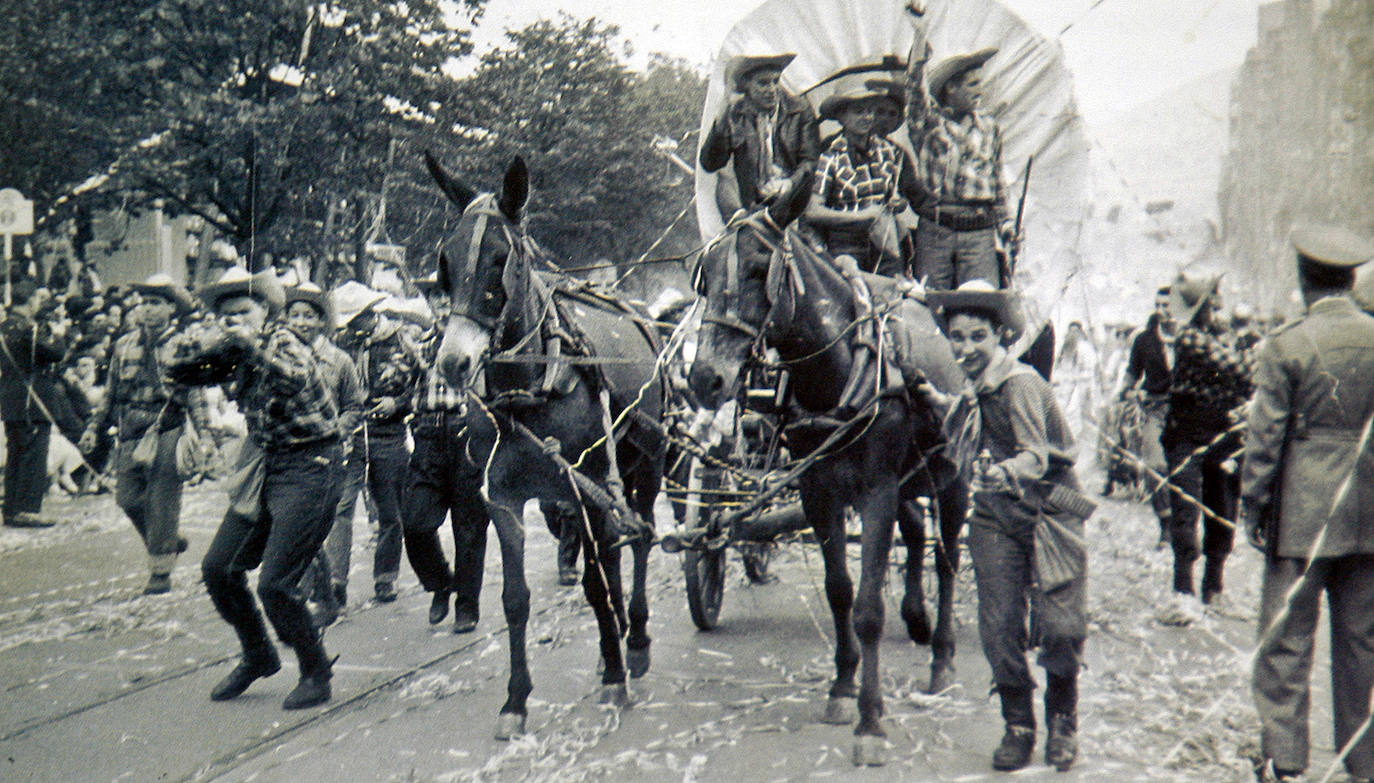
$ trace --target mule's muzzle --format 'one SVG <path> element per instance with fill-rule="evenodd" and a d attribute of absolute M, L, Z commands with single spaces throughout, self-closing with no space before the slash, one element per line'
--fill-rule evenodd
<path fill-rule="evenodd" d="M 724 376 L 708 363 L 698 361 L 692 365 L 688 378 L 688 385 L 697 402 L 703 407 L 709 409 L 715 409 L 722 403 L 726 384 Z"/>

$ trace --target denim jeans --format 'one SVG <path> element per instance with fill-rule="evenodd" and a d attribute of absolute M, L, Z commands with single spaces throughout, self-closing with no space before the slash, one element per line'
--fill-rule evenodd
<path fill-rule="evenodd" d="M 1208 560 L 1211 572 L 1207 575 L 1220 584 L 1222 565 L 1233 548 L 1234 529 L 1201 511 L 1198 501 L 1216 516 L 1226 519 L 1235 519 L 1239 495 L 1239 475 L 1223 471 L 1221 465 L 1228 452 L 1229 437 L 1202 454 L 1191 456 L 1194 451 L 1208 442 L 1182 439 L 1171 442 L 1166 449 L 1170 471 L 1178 471 L 1173 477 L 1171 536 L 1175 562 L 1175 592 L 1194 593 L 1192 566 L 1199 556 L 1198 528 L 1200 519 L 1203 529 L 1201 553 Z"/>
<path fill-rule="evenodd" d="M 378 514 L 379 529 L 373 567 L 374 583 L 394 583 L 398 577 L 403 545 L 403 532 L 401 506 L 408 459 L 405 443 L 405 429 L 403 424 L 368 429 L 355 440 L 355 450 L 361 450 L 366 461 L 367 485 Z"/>
<path fill-rule="evenodd" d="M 130 520 L 142 539 L 149 556 L 174 555 L 176 551 L 183 482 L 176 468 L 176 444 L 184 429 L 179 426 L 159 434 L 156 455 L 151 465 L 136 465 L 132 457 L 139 440 L 121 440 L 116 449 L 116 503 Z"/>
<path fill-rule="evenodd" d="M 1024 503 L 1000 496 L 989 503 L 980 503 L 969 525 L 968 542 L 975 569 L 978 603 L 979 634 L 996 686 L 1029 691 L 1036 686 L 1025 657 L 1029 648 L 1040 647 L 1038 662 L 1051 676 L 1075 677 L 1079 669 L 1086 632 L 1086 575 L 1051 591 L 1042 591 L 1034 582 L 1033 554 L 1035 515 Z"/>
<path fill-rule="evenodd" d="M 465 417 L 456 413 L 438 414 L 443 424 L 436 423 L 436 414 L 423 414 L 424 420 L 413 425 L 415 448 L 409 459 L 403 507 L 405 550 L 412 567 L 426 591 L 454 589 L 459 609 L 476 609 L 482 583 L 489 519 L 485 504 L 480 496 L 481 466 L 467 454 L 469 440 L 465 431 L 467 424 Z M 450 571 L 440 544 L 438 531 L 448 514 L 455 544 L 454 570 Z"/>
<path fill-rule="evenodd" d="M 995 243 L 995 228 L 964 231 L 956 231 L 939 225 L 936 221 L 922 218 L 918 224 L 916 243 L 916 259 L 917 277 L 925 279 L 927 288 L 950 290 L 969 280 L 982 279 L 996 287 L 1000 285 Z"/>
<path fill-rule="evenodd" d="M 201 564 L 210 598 L 222 617 L 233 626 L 245 650 L 257 649 L 268 643 L 266 627 L 247 586 L 246 572 L 261 565 L 257 590 L 267 617 L 281 640 L 299 653 L 314 648 L 319 640 L 297 585 L 319 550 L 332 523 L 339 490 L 341 452 L 336 440 L 266 453 L 266 473 L 260 503 L 259 519 L 253 522 L 231 512 L 223 520 Z"/>
<path fill-rule="evenodd" d="M 351 554 L 353 543 L 353 520 L 358 499 L 364 484 L 366 465 L 361 451 L 356 444 L 348 455 L 342 467 L 341 491 L 335 509 L 332 525 L 323 548 L 327 561 L 330 583 L 336 588 L 346 588 L 351 565 Z"/>

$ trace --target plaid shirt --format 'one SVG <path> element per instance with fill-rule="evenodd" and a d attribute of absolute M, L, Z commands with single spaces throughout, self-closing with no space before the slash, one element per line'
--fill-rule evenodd
<path fill-rule="evenodd" d="M 904 154 L 901 148 L 881 137 L 873 137 L 868 155 L 862 157 L 851 151 L 846 138 L 842 133 L 834 139 L 818 160 L 813 190 L 814 195 L 826 206 L 834 209 L 856 211 L 869 206 L 886 203 L 896 195 Z"/>
<path fill-rule="evenodd" d="M 417 387 L 414 403 L 416 413 L 448 411 L 460 411 L 464 409 L 464 394 L 448 385 L 445 381 L 437 365 L 437 353 L 443 335 L 436 333 L 427 343 L 424 348 L 425 366 L 428 367 L 423 380 Z"/>
<path fill-rule="evenodd" d="M 991 202 L 1001 215 L 1006 209 L 1006 184 L 1002 169 L 1002 138 L 1000 129 L 993 119 L 976 111 L 963 117 L 956 117 L 930 94 L 923 75 L 930 50 L 922 31 L 918 31 L 907 73 L 907 125 L 916 155 L 914 163 L 915 174 L 922 187 L 942 203 Z"/>
<path fill-rule="evenodd" d="M 169 325 L 159 334 L 153 338 L 140 328 L 122 335 L 113 345 L 108 371 L 108 383 L 105 395 L 90 417 L 86 430 L 97 432 L 113 423 L 118 429 L 118 437 L 124 441 L 137 439 L 161 416 L 161 429 L 165 431 L 180 425 L 187 414 L 199 429 L 205 430 L 209 424 L 208 406 L 203 390 L 177 386 L 166 379 L 166 367 L 172 352 L 171 341 L 179 333 L 174 325 Z"/>
<path fill-rule="evenodd" d="M 1170 392 L 1169 430 L 1200 440 L 1207 440 L 1232 426 L 1227 413 L 1248 400 L 1253 391 L 1254 356 L 1226 344 L 1214 333 L 1189 326 L 1181 329 L 1175 341 L 1175 361 Z"/>
<path fill-rule="evenodd" d="M 224 383 L 226 395 L 235 400 L 245 417 L 250 439 L 264 450 L 280 450 L 340 436 L 338 409 L 333 392 L 327 387 L 322 365 L 315 352 L 285 325 L 271 324 L 250 358 L 238 364 L 229 380 Z M 215 325 L 207 323 L 173 341 L 168 360 L 169 366 L 193 365 L 213 360 L 219 349 Z"/>

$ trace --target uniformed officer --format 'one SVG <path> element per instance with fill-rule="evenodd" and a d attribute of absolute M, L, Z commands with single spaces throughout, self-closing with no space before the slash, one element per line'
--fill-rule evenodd
<path fill-rule="evenodd" d="M 1306 316 L 1275 330 L 1261 347 L 1248 425 L 1242 481 L 1242 519 L 1250 542 L 1266 553 L 1260 611 L 1260 629 L 1252 685 L 1262 729 L 1259 776 L 1262 781 L 1297 780 L 1308 763 L 1309 746 L 1309 684 L 1321 594 L 1326 591 L 1330 610 L 1334 736 L 1337 749 L 1352 745 L 1344 763 L 1355 781 L 1374 781 L 1374 733 L 1368 726 L 1374 671 L 1374 450 L 1370 444 L 1374 397 L 1374 318 L 1359 311 L 1350 297 L 1355 267 L 1374 259 L 1374 244 L 1339 227 L 1303 227 L 1292 232 Z"/>

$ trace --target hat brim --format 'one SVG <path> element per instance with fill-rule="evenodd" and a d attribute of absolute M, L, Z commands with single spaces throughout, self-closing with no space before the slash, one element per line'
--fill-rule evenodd
<path fill-rule="evenodd" d="M 929 70 L 927 78 L 927 85 L 930 96 L 938 101 L 942 90 L 949 80 L 970 70 L 981 67 L 999 51 L 997 47 L 989 47 L 970 53 L 952 56 L 942 61 Z"/>
<path fill-rule="evenodd" d="M 213 311 L 223 299 L 238 296 L 247 296 L 257 299 L 266 305 L 270 314 L 275 314 L 281 311 L 285 305 L 285 291 L 273 272 L 267 271 L 255 274 L 249 279 L 212 283 L 201 290 L 200 297 L 207 307 Z"/>
<path fill-rule="evenodd" d="M 1205 288 L 1192 305 L 1188 304 L 1181 289 L 1183 287 L 1178 280 L 1170 287 L 1169 302 L 1169 311 L 1171 316 L 1180 327 L 1190 325 L 1198 312 L 1216 293 L 1219 287 L 1221 276 L 1217 275 L 1204 281 Z"/>
<path fill-rule="evenodd" d="M 943 331 L 948 331 L 948 312 L 971 309 L 986 310 L 995 314 L 1006 332 L 1001 341 L 1005 346 L 1015 342 L 1025 333 L 1026 321 L 1021 309 L 1019 297 L 1006 290 L 980 291 L 945 291 L 937 290 L 926 292 L 926 303 L 935 314 L 936 320 Z"/>
<path fill-rule="evenodd" d="M 871 89 L 858 92 L 839 95 L 832 95 L 823 100 L 817 113 L 819 118 L 838 121 L 839 115 L 851 103 L 877 98 L 889 99 L 898 104 L 899 108 L 903 105 L 902 101 L 888 90 Z"/>
<path fill-rule="evenodd" d="M 302 290 L 298 288 L 286 288 L 283 307 L 288 309 L 293 302 L 305 302 L 315 307 L 327 322 L 332 321 L 332 315 L 330 306 L 326 293 L 321 291 Z"/>
<path fill-rule="evenodd" d="M 178 315 L 182 315 L 195 309 L 195 303 L 189 292 L 180 286 L 170 285 L 149 285 L 142 283 L 132 283 L 129 288 L 142 294 L 161 297 L 173 303 L 177 310 Z"/>
<path fill-rule="evenodd" d="M 727 65 L 725 75 L 726 84 L 736 91 L 740 90 L 740 82 L 745 78 L 756 71 L 766 69 L 775 70 L 781 73 L 796 57 L 796 53 L 783 53 L 781 54 L 760 56 L 742 55 L 732 58 Z"/>

